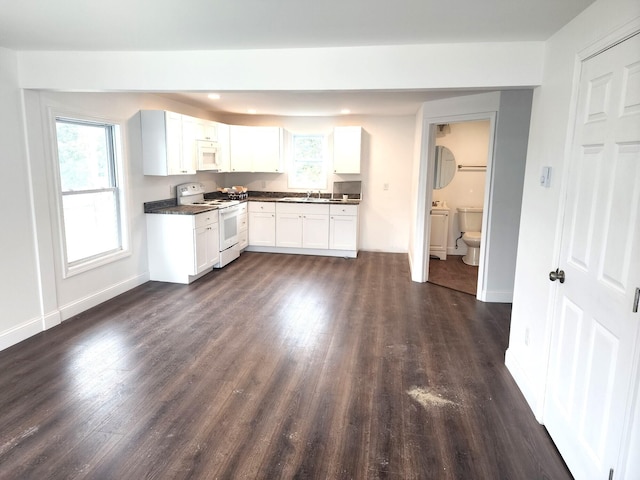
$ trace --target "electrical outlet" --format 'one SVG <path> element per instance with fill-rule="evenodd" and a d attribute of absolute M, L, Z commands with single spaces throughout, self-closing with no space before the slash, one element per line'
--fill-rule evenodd
<path fill-rule="evenodd" d="M 530 332 L 528 326 L 525 330 L 524 342 L 526 346 L 529 346 L 530 336 Z"/>
<path fill-rule="evenodd" d="M 266 181 L 262 180 L 261 183 L 261 188 L 264 188 L 262 189 L 266 188 Z"/>
<path fill-rule="evenodd" d="M 384 191 L 388 191 L 389 189 L 389 183 L 384 183 L 383 185 L 383 189 Z"/>
<path fill-rule="evenodd" d="M 174 185 L 170 184 L 169 185 L 169 195 L 172 196 L 173 196 L 174 190 Z"/>

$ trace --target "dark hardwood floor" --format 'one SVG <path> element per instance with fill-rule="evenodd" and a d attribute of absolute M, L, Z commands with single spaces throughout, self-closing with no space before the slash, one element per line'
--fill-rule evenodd
<path fill-rule="evenodd" d="M 429 283 L 431 283 L 449 288 L 476 296 L 477 290 L 477 285 L 478 267 L 467 265 L 463 262 L 461 256 L 448 255 L 446 260 L 432 259 L 429 260 Z"/>
<path fill-rule="evenodd" d="M 363 252 L 355 259 L 247 253 L 221 271 L 213 272 L 189 286 L 150 282 L 0 353 L 0 479 L 279 479 L 567 479 L 571 478 L 543 427 L 537 423 L 503 364 L 509 329 L 510 305 L 479 303 L 471 296 L 434 285 L 411 283 L 407 255 Z"/>

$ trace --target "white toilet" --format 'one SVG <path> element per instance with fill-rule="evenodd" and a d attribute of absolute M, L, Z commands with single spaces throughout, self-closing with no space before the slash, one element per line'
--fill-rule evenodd
<path fill-rule="evenodd" d="M 457 207 L 460 230 L 463 234 L 462 239 L 467 246 L 467 253 L 461 258 L 465 264 L 475 266 L 479 265 L 480 247 L 481 238 L 482 216 L 483 211 L 481 207 Z"/>

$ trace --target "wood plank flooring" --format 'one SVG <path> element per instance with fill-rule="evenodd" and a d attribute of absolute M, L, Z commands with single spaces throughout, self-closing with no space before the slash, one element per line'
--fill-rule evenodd
<path fill-rule="evenodd" d="M 446 260 L 432 259 L 429 260 L 429 283 L 431 283 L 449 288 L 476 296 L 477 290 L 478 267 L 467 265 L 463 262 L 461 256 L 448 255 Z"/>
<path fill-rule="evenodd" d="M 0 478 L 5 479 L 467 479 L 571 479 L 544 428 L 538 425 L 504 366 L 510 315 L 510 305 L 479 303 L 471 296 L 433 285 L 411 283 L 406 255 L 363 252 L 355 259 L 245 253 L 238 260 L 188 286 L 150 282 L 0 353 Z"/>

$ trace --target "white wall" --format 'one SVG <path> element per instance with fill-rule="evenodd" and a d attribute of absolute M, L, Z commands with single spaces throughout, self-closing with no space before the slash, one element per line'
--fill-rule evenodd
<path fill-rule="evenodd" d="M 543 420 L 542 415 L 551 330 L 551 308 L 553 285 L 548 279 L 548 272 L 557 268 L 560 240 L 560 215 L 561 195 L 567 164 L 567 151 L 571 136 L 571 105 L 577 54 L 599 39 L 603 38 L 617 28 L 640 16 L 640 3 L 635 0 L 598 0 L 547 41 L 543 83 L 534 93 L 521 215 L 509 348 L 506 355 L 506 363 L 539 420 Z M 545 165 L 553 168 L 550 188 L 542 188 L 539 184 L 540 169 Z M 527 330 L 529 342 L 525 344 Z"/>
<path fill-rule="evenodd" d="M 486 171 L 476 169 L 460 170 L 456 169 L 453 179 L 447 186 L 433 191 L 433 200 L 445 201 L 450 210 L 447 253 L 451 255 L 466 255 L 467 246 L 460 238 L 457 250 L 455 246 L 456 240 L 461 233 L 458 221 L 458 214 L 456 208 L 466 206 L 483 207 L 485 191 Z M 490 121 L 486 120 L 452 123 L 440 133 L 436 133 L 436 145 L 441 145 L 450 149 L 455 157 L 456 165 L 486 165 L 489 148 Z"/>
<path fill-rule="evenodd" d="M 491 175 L 489 195 L 485 195 L 485 210 L 487 214 L 484 220 L 485 267 L 480 273 L 484 278 L 484 292 L 479 293 L 487 301 L 512 303 L 520 219 L 521 204 L 531 112 L 532 90 L 510 90 L 501 92 L 494 147 L 493 164 L 488 174 Z"/>
<path fill-rule="evenodd" d="M 21 94 L 18 87 L 17 58 L 14 52 L 0 48 L 0 158 L 3 182 L 0 191 L 0 203 L 2 210 L 2 232 L 0 238 L 0 350 L 42 330 L 39 287 L 33 221 L 31 210 L 31 191 L 26 153 L 21 102 Z"/>

